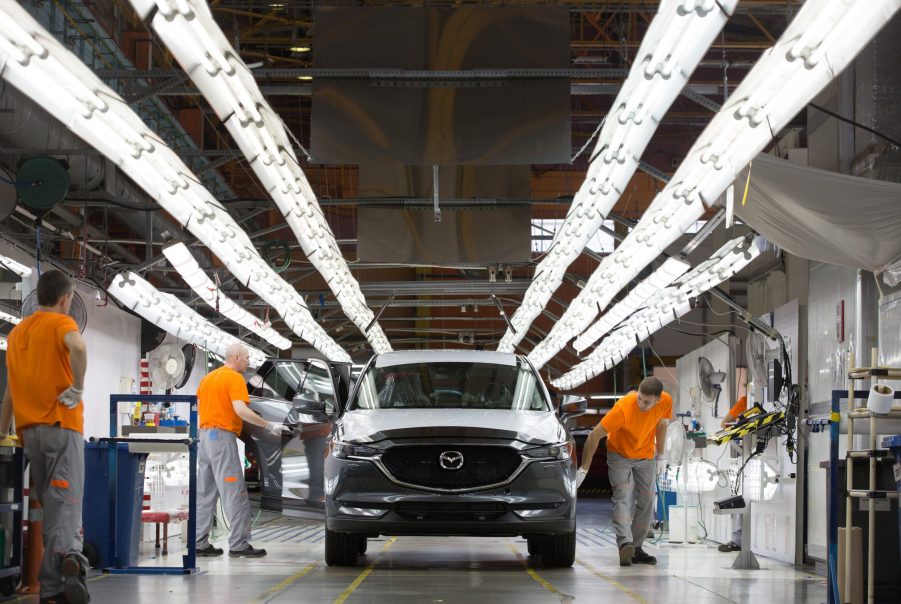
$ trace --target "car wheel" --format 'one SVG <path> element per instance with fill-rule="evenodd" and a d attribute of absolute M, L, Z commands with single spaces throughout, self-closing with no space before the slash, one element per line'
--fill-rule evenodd
<path fill-rule="evenodd" d="M 358 543 L 357 552 L 360 556 L 361 555 L 365 554 L 367 550 L 368 541 L 365 536 L 361 536 Z"/>
<path fill-rule="evenodd" d="M 359 536 L 351 533 L 346 533 L 331 531 L 326 528 L 325 535 L 325 560 L 327 565 L 332 566 L 354 566 L 357 560 L 359 545 Z"/>
<path fill-rule="evenodd" d="M 576 540 L 576 533 L 574 529 L 573 531 L 567 533 L 552 535 L 542 539 L 539 548 L 543 563 L 545 567 L 571 567 L 575 560 Z"/>
<path fill-rule="evenodd" d="M 527 544 L 528 554 L 531 556 L 541 556 L 541 543 L 542 539 L 538 537 L 527 537 Z"/>

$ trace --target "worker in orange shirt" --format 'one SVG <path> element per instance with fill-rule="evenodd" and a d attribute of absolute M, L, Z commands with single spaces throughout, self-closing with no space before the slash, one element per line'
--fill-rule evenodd
<path fill-rule="evenodd" d="M 665 465 L 662 460 L 666 431 L 672 416 L 672 397 L 664 391 L 662 383 L 657 377 L 647 377 L 639 385 L 638 390 L 619 399 L 590 434 L 585 443 L 583 458 L 578 473 L 578 485 L 584 480 L 600 441 L 607 437 L 607 458 L 608 472 L 613 492 L 613 525 L 619 550 L 620 566 L 629 566 L 634 563 L 656 565 L 656 558 L 643 550 L 642 545 L 650 527 L 655 501 L 654 485 L 658 466 Z"/>
<path fill-rule="evenodd" d="M 38 309 L 14 328 L 8 336 L 7 363 L 7 386 L 0 410 L 0 433 L 8 434 L 12 417 L 29 461 L 31 476 L 31 490 L 43 508 L 43 539 L 44 553 L 39 575 L 41 604 L 67 603 L 84 604 L 90 600 L 85 580 L 88 561 L 83 555 L 82 509 L 84 482 L 83 392 L 87 360 L 86 346 L 76 323 L 68 314 L 75 288 L 74 282 L 59 270 L 49 270 L 40 276 L 37 286 Z"/>
<path fill-rule="evenodd" d="M 718 551 L 723 552 L 732 552 L 741 550 L 742 531 L 742 514 L 732 514 L 733 529 L 731 539 L 728 543 L 722 544 L 718 546 Z M 734 424 L 737 420 L 739 416 L 747 410 L 747 396 L 741 396 L 734 406 L 729 410 L 721 422 L 721 430 Z"/>
<path fill-rule="evenodd" d="M 199 385 L 197 394 L 199 411 L 200 434 L 198 454 L 198 485 L 197 500 L 196 555 L 206 557 L 220 556 L 224 552 L 209 541 L 217 500 L 221 497 L 225 514 L 230 528 L 229 543 L 229 556 L 258 558 L 266 555 L 266 550 L 253 548 L 249 542 L 251 531 L 251 518 L 250 503 L 244 479 L 243 466 L 238 454 L 237 438 L 245 422 L 266 428 L 274 437 L 293 430 L 285 425 L 266 421 L 248 408 L 249 396 L 243 373 L 248 368 L 249 356 L 246 346 L 236 343 L 229 346 L 226 352 L 224 365 L 205 376 Z"/>

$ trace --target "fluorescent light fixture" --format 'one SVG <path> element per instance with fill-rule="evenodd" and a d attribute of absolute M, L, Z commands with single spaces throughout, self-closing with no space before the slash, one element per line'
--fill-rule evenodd
<path fill-rule="evenodd" d="M 294 47 L 290 47 L 290 51 L 294 53 L 304 53 L 309 52 L 311 51 L 311 47 L 307 46 L 296 46 Z"/>
<path fill-rule="evenodd" d="M 606 117 L 593 152 L 586 179 L 575 196 L 563 226 L 557 233 L 551 247 L 535 269 L 535 276 L 523 298 L 523 302 L 510 319 L 513 329 L 507 329 L 497 350 L 511 352 L 527 333 L 530 325 L 541 312 L 562 282 L 566 269 L 580 254 L 628 185 L 654 132 L 711 43 L 734 11 L 738 0 L 663 0 L 643 39 L 629 74 Z M 595 315 L 585 314 L 584 324 L 560 339 L 566 340 L 579 333 L 592 321 Z M 611 297 L 619 291 L 621 287 L 610 293 Z"/>
<path fill-rule="evenodd" d="M 99 80 L 97 76 L 47 32 L 17 3 L 0 0 L 0 61 L 3 65 L 2 77 L 60 120 L 74 133 L 102 152 L 215 254 L 235 277 L 279 312 L 292 330 L 331 360 L 350 362 L 350 357 L 313 319 L 301 296 L 262 259 L 248 236 L 177 155 L 150 130 L 121 97 Z M 202 62 L 203 69 L 236 71 L 224 54 L 211 47 Z M 240 101 L 248 104 L 238 107 L 241 119 L 260 120 L 260 114 L 249 95 L 240 95 Z M 168 3 L 160 3 L 160 14 L 175 14 Z M 253 79 L 246 67 L 239 71 L 242 77 Z M 156 3 L 140 0 L 138 4 L 154 7 Z M 192 38 L 182 42 L 192 46 L 197 42 Z"/>
<path fill-rule="evenodd" d="M 311 81 L 313 80 L 313 76 L 305 75 L 301 76 L 298 76 L 297 78 L 298 80 L 307 81 Z"/>
<path fill-rule="evenodd" d="M 32 275 L 32 269 L 24 265 L 13 259 L 3 255 L 0 255 L 0 266 L 15 273 L 21 277 L 27 277 Z"/>
<path fill-rule="evenodd" d="M 669 258 L 650 276 L 632 289 L 624 299 L 613 307 L 574 341 L 575 349 L 580 352 L 595 342 L 643 305 L 650 298 L 669 285 L 675 279 L 686 272 L 691 267 L 687 262 L 674 258 Z"/>
<path fill-rule="evenodd" d="M 207 304 L 232 321 L 255 333 L 275 346 L 280 349 L 285 350 L 291 348 L 291 342 L 276 332 L 269 324 L 262 321 L 234 303 L 205 273 L 195 259 L 186 245 L 181 242 L 163 249 L 164 254 L 194 292 Z"/>
<path fill-rule="evenodd" d="M 125 306 L 174 336 L 206 349 L 223 357 L 227 349 L 232 343 L 241 343 L 248 349 L 250 366 L 259 367 L 266 359 L 266 355 L 260 350 L 245 344 L 240 340 L 216 327 L 174 296 L 157 290 L 154 286 L 133 272 L 116 274 L 108 289 L 109 293 L 119 300 Z"/>
<path fill-rule="evenodd" d="M 5 321 L 14 324 L 18 324 L 22 321 L 20 317 L 0 310 L 0 321 Z"/>
<path fill-rule="evenodd" d="M 570 339 L 587 327 L 593 317 L 585 309 L 592 306 L 604 308 L 615 293 L 612 287 L 637 275 L 636 266 L 628 266 L 622 259 L 640 258 L 636 265 L 673 242 L 703 214 L 705 206 L 712 205 L 736 176 L 781 128 L 840 72 L 901 6 L 901 0 L 824 0 L 806 3 L 774 46 L 764 54 L 703 132 L 663 191 L 659 193 L 641 219 L 615 252 L 603 260 L 582 290 L 545 339 L 528 356 L 538 368 L 556 355 Z"/>
<path fill-rule="evenodd" d="M 563 376 L 552 382 L 555 387 L 569 389 L 579 385 L 617 364 L 642 341 L 663 327 L 690 311 L 688 300 L 725 281 L 753 261 L 761 253 L 752 236 L 730 240 L 708 259 L 675 281 L 671 286 L 662 289 L 647 299 L 644 308 L 633 314 L 615 331 L 611 332 L 588 357 Z"/>
<path fill-rule="evenodd" d="M 391 347 L 381 328 L 372 324 L 375 315 L 369 308 L 357 281 L 351 272 L 294 153 L 288 132 L 280 117 L 274 112 L 249 71 L 214 19 L 206 2 L 186 0 L 175 3 L 165 0 L 130 0 L 141 18 L 151 18 L 151 25 L 207 100 L 233 137 L 264 187 L 275 202 L 308 258 L 323 277 L 345 313 L 364 334 L 376 353 L 391 351 Z M 299 80 L 311 80 L 313 76 L 299 76 Z"/>

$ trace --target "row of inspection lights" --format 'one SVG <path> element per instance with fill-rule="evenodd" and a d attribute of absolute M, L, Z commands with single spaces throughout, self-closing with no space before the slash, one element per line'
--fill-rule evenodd
<path fill-rule="evenodd" d="M 670 181 L 617 249 L 600 263 L 584 288 L 528 358 L 540 369 L 574 338 L 580 351 L 609 333 L 587 360 L 557 382 L 573 388 L 629 352 L 640 334 L 645 337 L 686 309 L 674 300 L 686 291 L 687 274 L 699 278 L 690 289 L 697 295 L 727 279 L 754 258 L 754 247 L 746 238 L 731 242 L 691 273 L 683 261 L 668 261 L 596 322 L 608 302 L 716 203 L 738 174 L 792 118 L 849 63 L 901 6 L 901 0 L 808 0 L 773 47 L 767 50 L 700 136 Z M 107 87 L 12 0 L 0 0 L 0 63 L 3 76 L 115 162 L 214 253 L 239 280 L 275 309 L 295 333 L 335 361 L 350 358 L 314 320 L 302 298 L 262 260 L 247 236 L 176 155 Z M 624 191 L 659 123 L 736 7 L 737 0 L 662 0 L 625 82 L 603 124 L 586 177 L 505 334 L 497 350 L 513 351 L 563 280 L 566 269 L 578 257 Z M 138 14 L 149 22 L 226 125 L 316 268 L 322 273 L 349 318 L 364 332 L 375 353 L 392 349 L 347 266 L 292 149 L 287 130 L 260 92 L 247 65 L 239 58 L 212 17 L 206 2 L 195 0 L 130 0 Z M 187 250 L 166 252 L 202 299 L 210 303 L 209 283 Z M 229 317 L 281 348 L 284 343 L 251 316 L 233 311 L 228 301 Z M 138 281 L 125 274 L 115 285 L 121 290 Z M 731 257 L 728 271 L 714 268 Z M 670 292 L 672 299 L 663 300 L 654 292 Z"/>

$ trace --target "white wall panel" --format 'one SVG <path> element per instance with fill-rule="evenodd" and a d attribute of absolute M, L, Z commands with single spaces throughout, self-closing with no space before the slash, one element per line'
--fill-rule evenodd
<path fill-rule="evenodd" d="M 808 362 L 809 400 L 811 404 L 831 400 L 831 390 L 845 386 L 833 361 L 837 352 L 853 340 L 854 322 L 856 311 L 855 297 L 856 273 L 854 269 L 832 265 L 811 263 L 810 272 L 808 308 Z M 829 439 L 828 432 L 810 433 L 808 439 L 807 490 L 808 494 L 807 511 L 807 531 L 808 555 L 819 558 L 824 556 L 827 544 L 826 493 L 826 470 L 819 467 L 820 462 L 829 459 Z M 838 343 L 836 333 L 836 305 L 843 299 L 845 323 L 844 343 Z M 840 455 L 844 455 L 846 439 L 840 439 Z"/>

